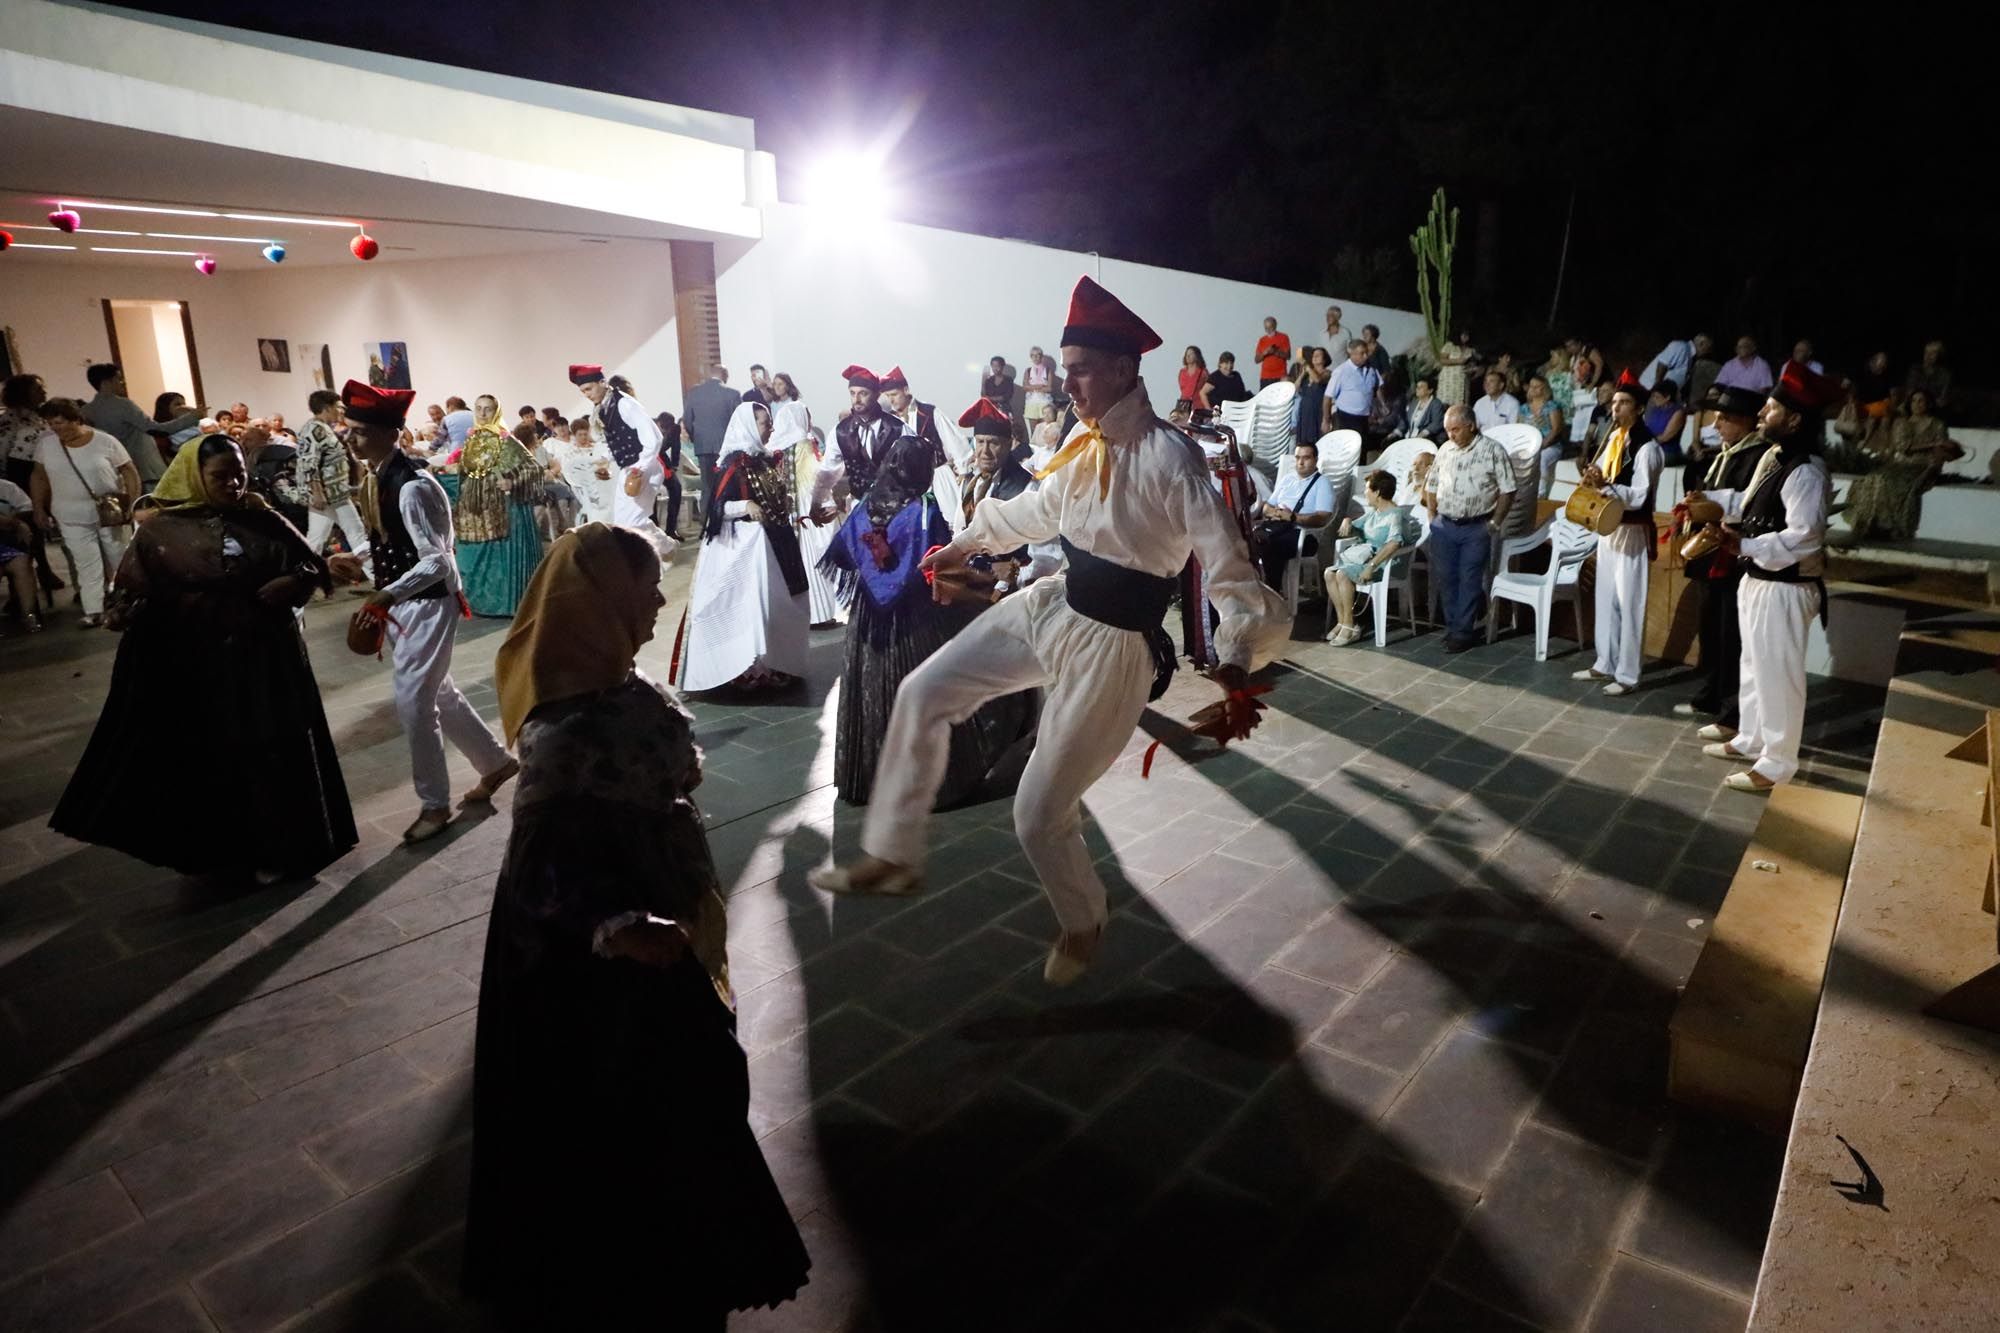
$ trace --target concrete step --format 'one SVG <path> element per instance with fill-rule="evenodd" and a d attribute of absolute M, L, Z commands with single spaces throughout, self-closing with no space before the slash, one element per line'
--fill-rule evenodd
<path fill-rule="evenodd" d="M 1743 1120 L 1777 1135 L 1786 1133 L 1810 1046 L 1862 804 L 1857 796 L 1789 784 L 1774 790 L 1680 999 L 1670 1026 L 1669 1093 L 1675 1100 Z"/>

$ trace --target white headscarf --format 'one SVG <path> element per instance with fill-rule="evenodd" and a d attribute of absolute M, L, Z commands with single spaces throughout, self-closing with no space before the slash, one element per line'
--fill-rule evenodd
<path fill-rule="evenodd" d="M 718 463 L 738 453 L 761 454 L 768 448 L 761 438 L 755 414 L 762 404 L 742 401 L 735 409 L 729 421 L 718 457 Z"/>
<path fill-rule="evenodd" d="M 813 433 L 809 411 L 801 401 L 787 400 L 773 407 L 773 434 L 766 447 L 773 453 L 796 444 L 808 438 Z"/>

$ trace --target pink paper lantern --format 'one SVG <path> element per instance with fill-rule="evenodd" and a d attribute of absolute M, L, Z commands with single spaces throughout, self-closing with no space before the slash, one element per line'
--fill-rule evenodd
<path fill-rule="evenodd" d="M 59 208 L 48 213 L 48 220 L 51 226 L 66 234 L 73 234 L 81 225 L 81 216 L 75 209 Z"/>
<path fill-rule="evenodd" d="M 205 254 L 195 259 L 194 267 L 205 276 L 210 276 L 216 271 L 217 261 L 212 257 Z"/>

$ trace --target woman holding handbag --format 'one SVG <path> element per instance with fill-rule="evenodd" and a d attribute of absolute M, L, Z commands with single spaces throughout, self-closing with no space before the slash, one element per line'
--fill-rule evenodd
<path fill-rule="evenodd" d="M 78 600 L 83 612 L 82 628 L 94 628 L 102 623 L 107 583 L 123 554 L 131 507 L 139 492 L 139 474 L 124 447 L 115 438 L 92 427 L 74 399 L 50 399 L 39 409 L 51 432 L 39 445 L 30 489 L 38 523 L 49 535 L 57 535 L 68 551 L 74 570 Z"/>

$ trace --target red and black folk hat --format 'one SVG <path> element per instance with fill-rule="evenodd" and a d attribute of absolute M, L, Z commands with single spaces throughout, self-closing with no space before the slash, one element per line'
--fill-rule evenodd
<path fill-rule="evenodd" d="M 909 389 L 909 381 L 899 364 L 882 375 L 879 382 L 881 391 Z"/>
<path fill-rule="evenodd" d="M 975 436 L 999 436 L 1012 438 L 1012 420 L 989 399 L 980 398 L 957 418 L 959 427 L 970 429 Z"/>
<path fill-rule="evenodd" d="M 577 387 L 587 383 L 605 380 L 606 376 L 602 366 L 593 364 L 572 364 L 568 371 L 568 380 Z"/>
<path fill-rule="evenodd" d="M 347 419 L 358 423 L 399 428 L 403 425 L 415 397 L 414 390 L 384 388 L 349 379 L 340 393 Z"/>
<path fill-rule="evenodd" d="M 883 386 L 881 378 L 874 372 L 860 365 L 851 365 L 843 370 L 842 377 L 850 387 L 860 387 L 879 392 Z"/>
<path fill-rule="evenodd" d="M 1094 348 L 1135 357 L 1161 346 L 1162 340 L 1156 332 L 1113 295 L 1087 275 L 1080 278 L 1073 291 L 1068 317 L 1058 345 Z"/>

